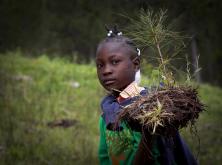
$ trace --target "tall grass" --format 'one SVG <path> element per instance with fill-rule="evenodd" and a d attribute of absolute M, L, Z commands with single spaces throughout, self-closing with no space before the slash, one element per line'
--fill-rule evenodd
<path fill-rule="evenodd" d="M 195 134 L 195 132 L 191 134 L 189 129 L 182 130 L 182 134 L 191 148 L 193 152 L 198 159 L 200 164 L 206 165 L 211 164 L 217 165 L 221 164 L 222 158 L 222 123 L 222 101 L 221 103 L 222 95 L 222 89 L 217 87 L 214 87 L 206 84 L 200 86 L 199 91 L 200 97 L 206 107 L 206 111 L 201 114 L 197 122 L 196 127 L 197 131 Z"/>
<path fill-rule="evenodd" d="M 98 124 L 98 117 L 100 113 L 99 106 L 100 99 L 103 93 L 97 81 L 95 67 L 91 65 L 79 65 L 71 63 L 64 59 L 60 59 L 56 58 L 51 60 L 45 55 L 35 59 L 29 58 L 25 58 L 17 54 L 0 55 L 0 62 L 1 66 L 0 70 L 1 98 L 0 105 L 1 109 L 0 122 L 0 162 L 3 164 L 53 164 L 97 164 Z M 74 121 L 74 126 L 67 128 L 59 127 L 49 128 L 48 123 L 62 120 L 67 119 Z"/>
<path fill-rule="evenodd" d="M 69 62 L 68 60 L 59 58 L 50 59 L 45 55 L 35 58 L 30 58 L 24 57 L 19 53 L 9 53 L 0 55 L 0 149 L 0 164 L 9 165 L 27 165 L 31 164 L 36 165 L 46 165 L 93 164 L 98 164 L 97 155 L 98 142 L 99 138 L 98 124 L 98 120 L 100 113 L 99 103 L 104 94 L 103 90 L 100 86 L 97 79 L 95 67 L 92 64 L 88 65 L 81 65 Z M 207 105 L 207 111 L 201 114 L 197 124 L 198 135 L 201 141 L 199 150 L 198 145 L 199 147 L 197 138 L 190 134 L 188 129 L 182 130 L 182 134 L 192 150 L 195 154 L 199 151 L 198 161 L 202 164 L 219 164 L 222 160 L 221 156 L 222 150 L 220 146 L 222 137 L 221 130 L 221 111 L 222 105 L 221 101 L 222 95 L 222 89 L 208 85 L 201 85 L 199 89 L 202 101 Z M 73 125 L 67 128 L 61 127 L 49 127 L 49 123 L 55 123 L 64 119 L 73 121 Z"/>

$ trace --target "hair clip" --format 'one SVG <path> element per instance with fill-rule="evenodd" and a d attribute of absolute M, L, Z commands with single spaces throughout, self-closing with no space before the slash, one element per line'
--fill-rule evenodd
<path fill-rule="evenodd" d="M 118 32 L 117 35 L 120 36 L 122 35 L 122 32 Z"/>
<path fill-rule="evenodd" d="M 112 30 L 109 30 L 109 33 L 108 31 L 107 35 L 109 38 L 112 34 L 113 33 Z"/>
<path fill-rule="evenodd" d="M 141 49 L 137 48 L 137 53 L 139 57 L 141 55 L 140 50 Z"/>

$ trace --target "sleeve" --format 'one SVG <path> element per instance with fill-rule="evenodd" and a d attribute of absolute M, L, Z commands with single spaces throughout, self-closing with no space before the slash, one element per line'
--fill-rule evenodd
<path fill-rule="evenodd" d="M 175 146 L 175 157 L 178 164 L 182 164 L 181 163 L 185 165 L 198 165 L 198 163 L 196 159 L 192 154 L 187 145 L 184 141 L 180 136 L 179 133 L 177 133 L 174 140 Z"/>
<path fill-rule="evenodd" d="M 106 142 L 106 137 L 105 133 L 106 127 L 104 119 L 101 116 L 99 122 L 100 132 L 100 136 L 99 149 L 98 153 L 99 157 L 99 164 L 102 165 L 111 165 L 111 162 L 109 158 L 107 145 Z"/>
<path fill-rule="evenodd" d="M 161 153 L 161 155 L 159 158 L 160 163 L 166 165 L 176 165 L 174 164 L 181 165 L 198 165 L 197 161 L 194 157 L 185 143 L 180 136 L 178 132 L 177 132 L 175 136 L 171 138 L 166 138 L 159 136 L 158 139 L 159 148 Z"/>

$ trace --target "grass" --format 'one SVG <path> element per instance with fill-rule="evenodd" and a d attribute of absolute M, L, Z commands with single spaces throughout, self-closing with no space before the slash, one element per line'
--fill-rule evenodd
<path fill-rule="evenodd" d="M 104 95 L 104 91 L 99 84 L 97 79 L 95 66 L 93 64 L 83 65 L 72 63 L 65 59 L 58 58 L 50 59 L 45 55 L 35 58 L 30 58 L 24 57 L 19 53 L 0 54 L 0 109 L 1 113 L 0 118 L 0 165 L 27 165 L 31 164 L 35 165 L 88 164 L 98 164 L 97 155 L 98 142 L 99 138 L 98 121 L 100 110 L 99 102 Z M 201 164 L 219 164 L 222 160 L 221 156 L 222 150 L 220 146 L 222 137 L 221 130 L 222 89 L 208 85 L 201 85 L 199 89 L 201 98 L 207 106 L 207 111 L 201 114 L 197 124 L 198 134 L 201 140 L 200 149 L 198 147 L 198 140 L 190 134 L 188 128 L 180 131 L 196 156 L 199 150 L 198 158 Z M 63 119 L 68 119 L 74 121 L 74 125 L 68 128 L 58 127 L 52 128 L 48 126 L 49 122 L 61 121 Z"/>
<path fill-rule="evenodd" d="M 0 161 L 3 164 L 61 164 L 97 164 L 97 147 L 99 134 L 98 131 L 98 118 L 100 113 L 99 104 L 100 100 L 103 95 L 103 91 L 97 82 L 95 66 L 79 65 L 71 63 L 64 59 L 60 59 L 56 58 L 51 60 L 45 55 L 35 59 L 31 58 L 25 58 L 19 55 L 11 53 L 0 56 L 1 70 L 0 68 L 1 81 L 1 98 L 0 105 L 1 109 L 0 122 Z M 47 125 L 48 122 L 58 121 L 63 119 L 69 119 L 74 120 L 76 124 L 72 127 L 66 128 L 56 127 L 50 129 Z"/>
<path fill-rule="evenodd" d="M 186 129 L 182 130 L 182 134 L 191 148 L 193 152 L 199 160 L 200 165 L 201 164 L 213 164 L 217 165 L 221 164 L 222 158 L 222 148 L 220 147 L 222 144 L 222 127 L 221 129 L 222 122 L 221 118 L 222 114 L 221 110 L 222 106 L 221 97 L 222 99 L 222 89 L 217 87 L 214 87 L 206 84 L 200 86 L 199 91 L 200 97 L 203 102 L 206 106 L 206 111 L 201 114 L 196 124 L 197 134 L 191 134 L 189 129 Z"/>

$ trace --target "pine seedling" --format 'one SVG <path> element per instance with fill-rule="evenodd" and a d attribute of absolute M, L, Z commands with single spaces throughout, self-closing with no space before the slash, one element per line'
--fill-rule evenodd
<path fill-rule="evenodd" d="M 150 48 L 154 51 L 158 64 L 157 68 L 160 79 L 161 79 L 159 83 L 163 83 L 163 87 L 157 87 L 156 90 L 150 91 L 149 95 L 145 96 L 140 96 L 131 104 L 123 108 L 119 115 L 119 120 L 123 119 L 127 121 L 129 125 L 131 125 L 138 130 L 140 130 L 154 134 L 159 134 L 168 136 L 172 136 L 175 132 L 181 128 L 186 127 L 189 123 L 193 124 L 198 117 L 200 112 L 204 111 L 204 105 L 199 100 L 197 90 L 187 85 L 183 86 L 176 86 L 174 76 L 170 68 L 170 61 L 176 56 L 181 53 L 185 46 L 183 41 L 187 37 L 179 35 L 181 34 L 170 30 L 173 24 L 166 24 L 167 19 L 166 12 L 162 10 L 155 14 L 151 9 L 146 12 L 142 10 L 137 19 L 129 18 L 131 25 L 127 29 L 127 35 L 134 40 L 136 44 L 143 48 Z M 187 80 L 190 81 L 191 77 L 189 67 L 189 63 L 187 63 Z M 168 55 L 170 51 L 171 56 Z"/>
<path fill-rule="evenodd" d="M 166 25 L 167 17 L 166 13 L 168 12 L 160 9 L 160 12 L 156 14 L 151 10 L 146 11 L 142 10 L 141 10 L 138 18 L 137 19 L 127 18 L 129 19 L 131 24 L 126 30 L 126 34 L 130 36 L 140 47 L 144 48 L 148 47 L 155 51 L 157 61 L 159 66 L 157 68 L 159 69 L 161 76 L 161 81 L 163 81 L 165 85 L 173 85 L 175 81 L 171 71 L 170 71 L 169 67 L 168 67 L 172 57 L 174 57 L 180 53 L 183 49 L 185 45 L 183 41 L 185 37 L 185 36 L 180 35 L 180 33 L 169 30 L 174 26 L 171 24 Z M 168 54 L 168 50 L 173 50 L 173 51 L 170 57 Z"/>

